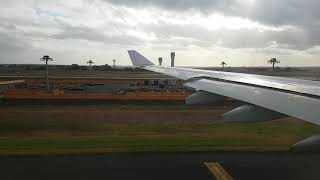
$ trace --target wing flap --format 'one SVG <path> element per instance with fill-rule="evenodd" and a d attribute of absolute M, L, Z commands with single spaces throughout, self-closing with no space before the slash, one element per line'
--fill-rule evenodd
<path fill-rule="evenodd" d="M 226 96 L 259 106 L 294 117 L 308 121 L 315 124 L 320 125 L 320 113 L 319 109 L 320 105 L 320 100 L 312 98 L 294 94 L 283 92 L 275 91 L 271 89 L 267 89 L 258 87 L 254 87 L 238 84 L 203 79 L 184 84 L 187 86 L 224 96 Z"/>

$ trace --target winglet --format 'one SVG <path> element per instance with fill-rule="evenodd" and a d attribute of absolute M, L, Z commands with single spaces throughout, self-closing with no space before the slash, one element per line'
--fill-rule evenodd
<path fill-rule="evenodd" d="M 128 53 L 129 55 L 133 65 L 136 66 L 141 66 L 154 65 L 154 64 L 142 55 L 136 51 L 134 50 L 129 50 Z"/>

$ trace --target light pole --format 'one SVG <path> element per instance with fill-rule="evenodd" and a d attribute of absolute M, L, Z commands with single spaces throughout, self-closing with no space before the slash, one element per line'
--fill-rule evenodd
<path fill-rule="evenodd" d="M 86 63 L 89 64 L 90 70 L 91 72 L 92 68 L 92 64 L 93 64 L 95 63 L 91 60 L 90 60 Z"/>
<path fill-rule="evenodd" d="M 279 61 L 275 58 L 271 58 L 271 59 L 267 61 L 268 63 L 272 64 L 272 68 L 274 72 L 275 64 L 280 63 L 280 61 Z"/>
<path fill-rule="evenodd" d="M 51 56 L 45 55 L 41 58 L 40 57 L 40 61 L 45 61 L 46 65 L 46 78 L 47 90 L 50 91 L 49 82 L 49 76 L 47 75 L 49 74 L 48 70 L 49 72 L 48 67 L 48 61 L 53 61 L 53 58 L 49 57 Z"/>
<path fill-rule="evenodd" d="M 224 62 L 223 61 L 220 65 L 222 66 L 222 72 L 224 69 L 224 67 L 228 64 Z"/>
<path fill-rule="evenodd" d="M 113 59 L 113 67 L 116 68 L 116 61 L 117 60 Z"/>
<path fill-rule="evenodd" d="M 82 85 L 85 91 L 84 92 L 85 95 L 87 91 L 86 79 L 86 77 L 87 67 L 85 71 L 84 69 L 81 65 L 80 67 L 82 74 L 83 82 L 82 80 Z"/>

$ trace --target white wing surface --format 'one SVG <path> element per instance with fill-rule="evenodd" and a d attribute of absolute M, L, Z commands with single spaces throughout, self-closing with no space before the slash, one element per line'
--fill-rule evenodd
<path fill-rule="evenodd" d="M 130 57 L 134 65 L 147 70 L 160 73 L 184 80 L 188 83 L 184 85 L 208 92 L 236 99 L 286 115 L 298 118 L 315 124 L 320 125 L 320 83 L 313 81 L 267 76 L 257 75 L 238 73 L 213 71 L 173 67 L 166 67 L 156 66 L 146 58 L 137 52 L 135 51 L 128 51 Z"/>

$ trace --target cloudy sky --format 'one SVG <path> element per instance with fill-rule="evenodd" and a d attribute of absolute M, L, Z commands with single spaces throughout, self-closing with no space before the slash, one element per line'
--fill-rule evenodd
<path fill-rule="evenodd" d="M 272 57 L 278 58 L 281 62 L 280 66 L 320 66 L 320 0 L 314 0 L 160 0 L 22 0 L 0 0 L 0 63 L 40 63 L 39 58 L 47 54 L 53 57 L 55 64 L 84 64 L 89 59 L 94 60 L 95 64 L 112 64 L 112 59 L 116 59 L 119 65 L 131 65 L 126 51 L 130 49 L 136 49 L 156 63 L 159 56 L 164 57 L 164 65 L 169 65 L 171 51 L 176 51 L 176 64 L 180 66 L 218 66 L 221 61 L 226 61 L 229 66 L 267 66 L 266 61 Z"/>

